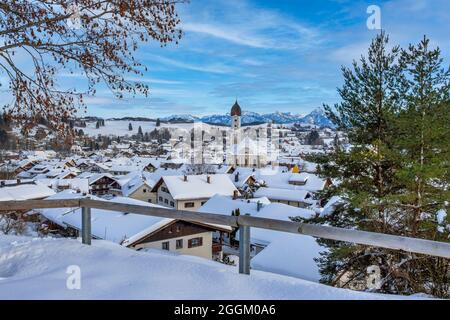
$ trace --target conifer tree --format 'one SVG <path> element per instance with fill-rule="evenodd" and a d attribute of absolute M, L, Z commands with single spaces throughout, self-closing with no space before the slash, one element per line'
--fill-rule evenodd
<path fill-rule="evenodd" d="M 374 38 L 369 48 L 367 57 L 362 57 L 359 63 L 353 62 L 352 68 L 342 67 L 344 84 L 338 91 L 342 99 L 341 103 L 334 106 L 334 111 L 330 106 L 324 105 L 327 116 L 347 135 L 352 147 L 349 151 L 336 147 L 331 153 L 311 159 L 317 162 L 319 175 L 336 179 L 340 182 L 337 186 L 327 191 L 328 195 L 333 193 L 341 195 L 345 203 L 328 216 L 316 219 L 312 222 L 327 222 L 331 225 L 385 233 L 397 233 L 390 219 L 398 213 L 390 201 L 390 197 L 397 192 L 397 185 L 393 178 L 395 171 L 398 167 L 398 155 L 393 147 L 394 131 L 394 116 L 398 108 L 399 100 L 398 84 L 401 80 L 400 66 L 397 62 L 400 51 L 399 47 L 388 48 L 388 36 L 383 32 Z M 365 285 L 367 266 L 379 265 L 383 274 L 389 274 L 389 265 L 395 261 L 389 260 L 391 256 L 388 250 L 351 244 L 347 243 L 322 240 L 321 242 L 329 247 L 329 251 L 323 254 L 319 261 L 323 282 L 343 287 L 359 287 Z M 390 283 L 386 283 L 384 288 L 386 292 Z"/>
<path fill-rule="evenodd" d="M 397 130 L 396 149 L 402 150 L 401 157 L 402 164 L 396 175 L 403 188 L 398 197 L 398 201 L 403 218 L 400 223 L 403 227 L 405 235 L 439 241 L 449 241 L 450 231 L 447 227 L 448 221 L 439 218 L 439 212 L 447 213 L 449 209 L 450 189 L 449 169 L 450 151 L 450 107 L 448 103 L 450 99 L 450 68 L 444 67 L 439 48 L 430 49 L 429 39 L 424 37 L 422 41 L 416 45 L 410 45 L 407 50 L 402 50 L 400 62 L 404 71 L 404 79 L 402 86 L 404 105 L 397 118 Z M 414 254 L 402 263 L 408 275 L 407 284 L 412 291 L 428 292 L 442 297 L 450 294 L 450 263 L 448 259 L 438 258 Z"/>
<path fill-rule="evenodd" d="M 398 46 L 387 52 L 388 37 L 382 33 L 375 38 L 370 46 L 367 59 L 362 58 L 359 66 L 355 61 L 352 70 L 343 67 L 344 85 L 339 91 L 342 101 L 335 109 L 325 106 L 327 114 L 347 136 L 352 146 L 351 150 L 344 150 L 338 145 L 332 153 L 309 159 L 319 163 L 318 170 L 320 175 L 337 179 L 341 182 L 318 196 L 327 198 L 337 193 L 345 200 L 335 207 L 334 212 L 324 217 L 314 218 L 311 222 L 327 223 L 336 226 L 443 241 L 449 241 L 449 227 L 448 206 L 450 178 L 449 170 L 450 148 L 450 101 L 449 96 L 450 70 L 443 68 L 439 49 L 429 50 L 429 40 L 425 38 L 419 44 L 400 51 Z M 320 265 L 323 282 L 345 287 L 365 288 L 366 267 L 377 264 L 381 270 L 381 292 L 407 294 L 422 292 L 448 298 L 450 279 L 449 260 L 379 248 L 322 240 L 329 250 L 318 259 Z"/>

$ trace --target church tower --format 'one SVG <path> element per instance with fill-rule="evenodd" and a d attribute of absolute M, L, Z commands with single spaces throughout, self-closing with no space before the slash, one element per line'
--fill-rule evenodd
<path fill-rule="evenodd" d="M 231 128 L 232 156 L 232 165 L 234 166 L 238 166 L 240 165 L 239 154 L 238 156 L 239 151 L 238 146 L 240 144 L 241 124 L 241 108 L 236 100 L 234 104 L 231 109 L 230 116 L 231 114 Z"/>
<path fill-rule="evenodd" d="M 235 130 L 240 129 L 241 125 L 241 108 L 236 99 L 236 101 L 233 106 L 232 105 L 230 116 L 231 114 L 231 126 L 233 130 Z"/>

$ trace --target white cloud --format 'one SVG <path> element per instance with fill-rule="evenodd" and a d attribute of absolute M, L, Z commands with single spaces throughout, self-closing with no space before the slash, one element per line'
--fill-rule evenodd
<path fill-rule="evenodd" d="M 168 65 L 184 69 L 208 73 L 212 73 L 223 74 L 232 73 L 236 71 L 235 68 L 226 65 L 221 63 L 210 64 L 198 65 L 185 62 L 157 55 L 151 54 L 147 54 L 145 58 Z"/>
<path fill-rule="evenodd" d="M 262 38 L 255 36 L 249 36 L 242 33 L 231 30 L 230 31 L 229 27 L 210 25 L 212 24 L 192 23 L 185 23 L 182 25 L 182 29 L 187 32 L 192 32 L 205 34 L 214 37 L 232 42 L 237 44 L 242 45 L 258 48 L 269 48 L 273 46 L 270 40 Z"/>

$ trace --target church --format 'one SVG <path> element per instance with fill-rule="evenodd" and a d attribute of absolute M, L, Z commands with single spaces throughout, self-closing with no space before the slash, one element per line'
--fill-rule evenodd
<path fill-rule="evenodd" d="M 231 129 L 230 138 L 227 145 L 226 161 L 228 165 L 235 167 L 250 167 L 259 168 L 268 165 L 272 159 L 272 151 L 273 147 L 271 141 L 272 133 L 271 135 L 272 128 L 271 124 L 266 124 L 246 127 L 244 130 L 241 126 L 242 111 L 237 99 L 230 111 L 231 121 Z"/>

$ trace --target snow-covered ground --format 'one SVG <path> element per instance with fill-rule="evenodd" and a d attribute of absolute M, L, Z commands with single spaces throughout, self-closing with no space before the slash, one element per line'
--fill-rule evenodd
<path fill-rule="evenodd" d="M 124 136 L 128 135 L 129 136 L 134 135 L 138 133 L 138 128 L 141 127 L 143 132 L 148 132 L 153 131 L 156 127 L 156 122 L 150 121 L 139 121 L 117 120 L 106 120 L 104 126 L 96 128 L 96 122 L 86 122 L 86 127 L 82 128 L 77 126 L 76 129 L 82 129 L 85 134 L 91 136 L 105 135 Z M 192 123 L 161 123 L 161 126 L 158 128 L 180 129 L 189 130 L 193 128 L 194 124 Z M 129 125 L 131 122 L 132 128 L 131 132 L 129 129 Z M 203 126 L 208 127 L 213 127 L 206 124 L 202 124 Z"/>
<path fill-rule="evenodd" d="M 77 240 L 66 239 L 21 237 L 0 235 L 0 299 L 397 299 L 405 297 L 365 293 L 331 287 L 291 277 L 253 270 L 250 276 L 239 274 L 236 267 L 224 265 L 216 262 L 190 256 L 180 256 L 155 250 L 144 252 L 137 252 L 107 241 L 94 241 L 92 246 L 81 245 Z M 69 290 L 66 285 L 70 274 L 66 273 L 70 266 L 79 266 L 81 273 L 81 288 Z"/>

